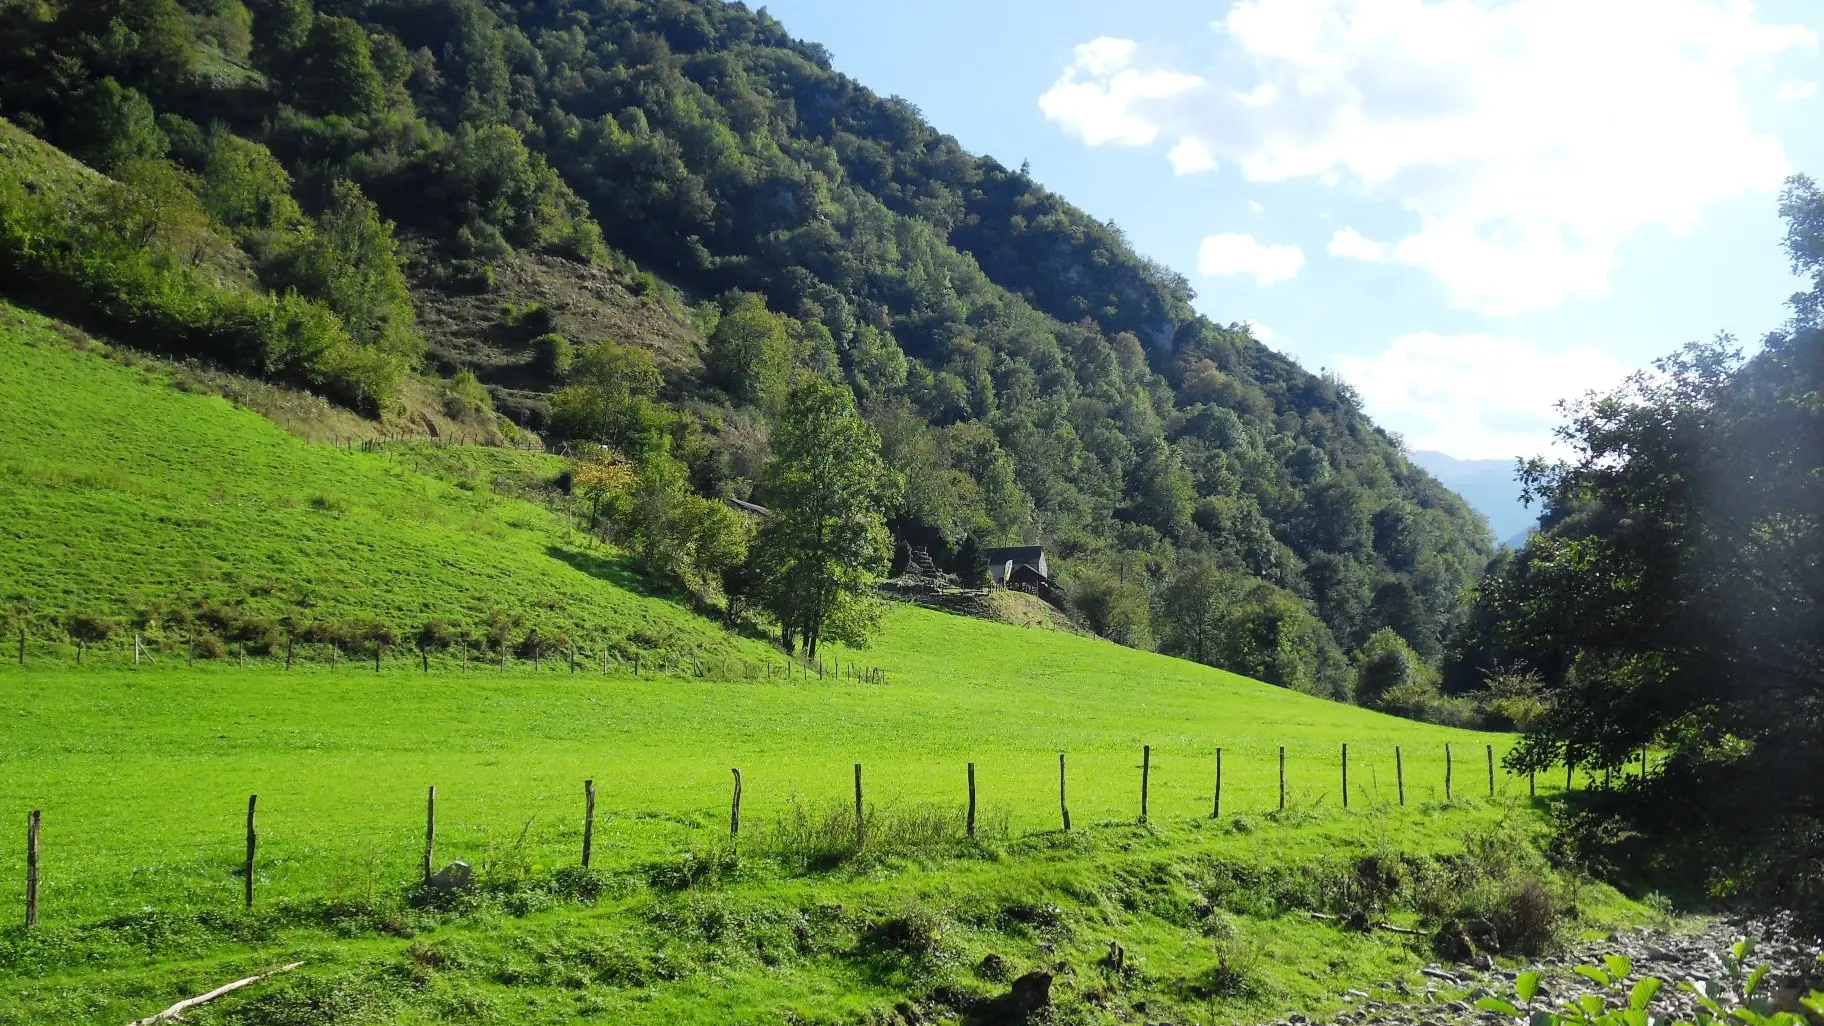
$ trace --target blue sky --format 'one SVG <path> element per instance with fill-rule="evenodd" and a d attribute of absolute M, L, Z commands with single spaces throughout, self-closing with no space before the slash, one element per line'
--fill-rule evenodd
<path fill-rule="evenodd" d="M 794 35 L 826 44 L 840 69 L 881 93 L 903 95 L 968 148 L 1014 166 L 1029 159 L 1036 177 L 1193 280 L 1203 312 L 1222 322 L 1252 321 L 1266 341 L 1314 369 L 1335 369 L 1359 389 L 1371 414 L 1414 446 L 1469 459 L 1526 456 L 1549 446 L 1557 399 L 1610 384 L 1684 342 L 1728 331 L 1749 342 L 1782 323 L 1785 299 L 1800 287 L 1780 249 L 1779 184 L 1794 170 L 1824 177 L 1824 133 L 1818 133 L 1824 3 L 1806 0 L 1152 0 L 1143 3 L 777 0 L 766 6 Z"/>

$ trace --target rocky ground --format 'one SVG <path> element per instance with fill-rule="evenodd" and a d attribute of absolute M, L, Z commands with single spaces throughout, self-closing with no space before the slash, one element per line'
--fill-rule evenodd
<path fill-rule="evenodd" d="M 1680 981 L 1706 982 L 1725 989 L 1733 982 L 1721 959 L 1739 939 L 1750 938 L 1755 946 L 1746 964 L 1772 966 L 1762 990 L 1787 1010 L 1799 1011 L 1795 997 L 1824 987 L 1824 967 L 1819 963 L 1820 940 L 1795 936 L 1786 921 L 1713 921 L 1681 930 L 1640 929 L 1614 934 L 1602 941 L 1574 945 L 1561 955 L 1539 959 L 1528 967 L 1545 975 L 1533 1009 L 1554 1009 L 1600 989 L 1594 982 L 1572 971 L 1578 965 L 1601 965 L 1605 956 L 1620 955 L 1633 963 L 1630 981 L 1651 975 L 1665 981 L 1650 1009 L 1655 1016 L 1672 1020 L 1693 1020 L 1696 1012 L 1693 996 L 1677 987 Z M 1404 979 L 1369 990 L 1352 990 L 1345 995 L 1350 1007 L 1335 1019 L 1349 1026 L 1449 1026 L 1501 1022 L 1508 1016 L 1476 1009 L 1476 1000 L 1491 995 L 1514 1002 L 1514 982 L 1520 971 L 1484 964 L 1480 967 L 1430 965 L 1422 971 L 1423 986 Z M 1306 1018 L 1295 1014 L 1272 1026 L 1305 1026 Z"/>

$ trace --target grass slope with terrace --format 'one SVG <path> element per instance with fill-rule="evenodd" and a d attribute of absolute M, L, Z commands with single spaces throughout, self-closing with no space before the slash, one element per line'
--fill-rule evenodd
<path fill-rule="evenodd" d="M 384 623 L 403 639 L 432 617 L 481 626 L 495 610 L 518 620 L 512 638 L 534 627 L 624 656 L 730 658 L 758 651 L 672 602 L 642 595 L 626 569 L 545 507 L 512 494 L 557 476 L 564 464 L 555 457 L 508 449 L 466 448 L 399 454 L 356 452 L 307 444 L 219 397 L 175 390 L 166 366 L 65 336 L 49 320 L 0 304 L 0 597 L 39 644 L 68 642 L 62 627 L 72 615 L 100 616 L 168 643 L 174 653 L 209 624 L 183 621 L 205 603 L 270 621 Z"/>
<path fill-rule="evenodd" d="M 0 664 L 0 815 L 21 827 L 27 809 L 43 809 L 42 923 L 22 930 L 23 832 L 0 847 L 0 1023 L 120 1023 L 269 966 L 303 960 L 303 969 L 188 1015 L 194 1023 L 856 1023 L 905 1004 L 926 1021 L 991 1021 L 1012 976 L 1048 970 L 1061 1022 L 1216 1021 L 1335 1007 L 1341 989 L 1396 977 L 1434 957 L 1422 935 L 1341 930 L 1339 918 L 1362 908 L 1430 931 L 1466 903 L 1493 906 L 1528 873 L 1553 879 L 1520 842 L 1540 825 L 1525 782 L 1500 775 L 1489 798 L 1483 748 L 1509 739 L 1411 723 L 1089 638 L 899 607 L 872 650 L 833 656 L 885 668 L 887 683 L 634 674 L 622 664 L 469 666 L 444 657 L 426 674 L 411 663 L 198 662 L 167 649 L 137 669 L 117 642 L 74 667 L 71 652 L 38 644 L 25 668 Z M 543 507 L 449 479 L 548 476 L 556 465 L 526 454 L 445 450 L 411 459 L 307 445 L 220 399 L 173 390 L 162 371 L 81 349 L 32 316 L 8 311 L 0 345 L 0 572 L 43 621 L 69 612 L 127 613 L 185 593 L 278 613 L 304 599 L 324 615 L 411 619 L 509 608 L 586 635 L 659 638 L 665 650 L 757 664 L 767 653 L 664 599 L 644 596 Z M 430 901 L 418 888 L 426 786 L 438 787 L 438 865 L 462 858 L 478 869 L 479 891 Z M 243 816 L 249 793 L 260 795 L 255 908 L 242 909 Z M 1552 883 L 1592 917 L 1626 913 L 1611 891 Z M 593 868 L 579 872 L 585 778 L 597 786 Z M 727 842 L 731 766 L 744 773 L 744 826 L 738 851 Z M 981 836 L 961 837 L 967 763 L 976 765 Z M 867 837 L 855 850 L 852 765 L 864 764 Z M 1071 833 L 1059 830 L 1057 753 L 1068 752 Z M 1151 745 L 1149 822 L 1138 824 L 1142 745 Z M 1223 748 L 1223 816 L 1211 818 L 1216 747 Z M 1350 808 L 1340 808 L 1341 745 L 1350 745 Z M 1279 812 L 1279 747 L 1287 750 L 1288 809 Z M 1446 743 L 1454 750 L 1454 800 L 1443 798 Z M 1395 792 L 1394 748 L 1403 754 L 1407 803 Z M 1364 882 L 1365 857 L 1397 877 Z"/>

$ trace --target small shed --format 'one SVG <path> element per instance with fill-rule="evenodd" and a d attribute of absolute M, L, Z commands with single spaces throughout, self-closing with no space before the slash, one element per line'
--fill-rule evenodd
<path fill-rule="evenodd" d="M 1049 568 L 1042 546 L 989 547 L 984 554 L 996 586 L 1008 586 L 1010 573 L 1017 568 L 1027 568 L 1042 579 L 1049 580 Z"/>

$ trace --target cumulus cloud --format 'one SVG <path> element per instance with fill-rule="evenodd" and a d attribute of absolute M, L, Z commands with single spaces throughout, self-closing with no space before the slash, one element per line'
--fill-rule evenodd
<path fill-rule="evenodd" d="M 1164 70 L 1140 70 L 1128 67 L 1138 46 L 1133 41 L 1102 37 L 1076 47 L 1073 62 L 1038 102 L 1047 119 L 1058 123 L 1064 131 L 1093 146 L 1111 143 L 1134 146 L 1148 145 L 1158 137 L 1159 127 L 1139 112 L 1146 103 L 1189 93 L 1204 83 L 1199 76 Z"/>
<path fill-rule="evenodd" d="M 1255 277 L 1257 285 L 1264 287 L 1295 278 L 1307 260 L 1301 248 L 1295 245 L 1266 245 L 1247 234 L 1225 233 L 1205 237 L 1201 242 L 1198 259 L 1198 272 L 1208 277 L 1250 274 Z"/>
<path fill-rule="evenodd" d="M 1214 157 L 1204 145 L 1193 137 L 1186 136 L 1166 154 L 1175 174 L 1180 176 L 1214 170 L 1218 167 Z"/>
<path fill-rule="evenodd" d="M 1763 79 L 1778 58 L 1817 48 L 1811 30 L 1764 21 L 1746 0 L 1236 0 L 1217 28 L 1216 46 L 1197 75 L 1165 66 L 1132 41 L 1102 39 L 1086 46 L 1040 103 L 1047 115 L 1090 144 L 1151 145 L 1161 134 L 1201 140 L 1212 158 L 1260 183 L 1312 179 L 1400 204 L 1412 227 L 1386 248 L 1384 258 L 1431 273 L 1445 286 L 1454 306 L 1507 317 L 1606 293 L 1621 238 L 1644 227 L 1689 232 L 1709 205 L 1737 195 L 1773 191 L 1791 170 L 1780 142 L 1751 124 L 1748 96 L 1774 93 Z M 1781 91 L 1797 100 L 1803 86 Z"/>
<path fill-rule="evenodd" d="M 1334 232 L 1327 249 L 1329 254 L 1340 258 L 1372 262 L 1382 260 L 1385 254 L 1385 247 L 1383 243 L 1366 238 L 1353 228 L 1347 226 Z"/>
<path fill-rule="evenodd" d="M 1630 370 L 1601 350 L 1581 348 L 1548 351 L 1530 341 L 1477 333 L 1456 335 L 1421 332 L 1399 335 L 1384 349 L 1372 355 L 1340 355 L 1337 370 L 1360 393 L 1366 410 L 1381 424 L 1402 433 L 1411 448 L 1440 451 L 1462 459 L 1517 458 L 1551 452 L 1556 444 L 1551 431 L 1562 422 L 1555 404 L 1592 390 L 1603 391 L 1619 383 Z"/>

